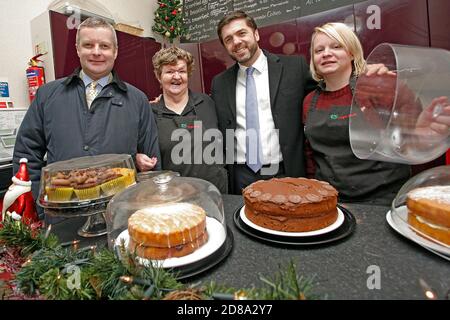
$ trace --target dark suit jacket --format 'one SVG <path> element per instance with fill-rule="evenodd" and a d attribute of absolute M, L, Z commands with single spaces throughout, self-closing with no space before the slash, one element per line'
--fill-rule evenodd
<path fill-rule="evenodd" d="M 279 129 L 279 140 L 285 168 L 285 175 L 294 177 L 305 176 L 304 135 L 302 120 L 302 102 L 307 93 L 315 88 L 317 84 L 312 78 L 307 64 L 303 56 L 291 56 L 275 55 L 263 50 L 268 60 L 269 77 L 270 99 L 272 114 L 276 129 Z M 225 151 L 233 154 L 235 150 L 227 150 L 226 129 L 236 129 L 236 84 L 239 67 L 237 63 L 231 67 L 213 78 L 211 91 L 217 112 L 219 127 L 224 137 Z M 229 165 L 229 178 L 233 178 L 232 166 Z"/>

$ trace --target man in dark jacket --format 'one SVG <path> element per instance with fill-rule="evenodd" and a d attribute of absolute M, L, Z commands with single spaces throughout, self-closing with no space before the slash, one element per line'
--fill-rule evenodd
<path fill-rule="evenodd" d="M 81 67 L 68 77 L 50 82 L 40 88 L 23 121 L 19 130 L 13 156 L 14 168 L 16 172 L 20 158 L 27 158 L 30 175 L 33 185 L 33 193 L 36 198 L 38 191 L 41 169 L 45 164 L 44 157 L 47 153 L 47 163 L 65 160 L 78 157 L 112 153 L 132 155 L 139 170 L 143 171 L 160 168 L 158 160 L 160 156 L 157 129 L 146 95 L 138 89 L 120 80 L 113 69 L 118 50 L 115 30 L 110 24 L 100 18 L 89 18 L 79 26 L 76 38 L 76 45 Z"/>
<path fill-rule="evenodd" d="M 220 129 L 224 137 L 229 140 L 234 137 L 234 143 L 225 140 L 227 158 L 231 153 L 234 157 L 233 165 L 228 164 L 231 192 L 239 194 L 244 187 L 257 180 L 270 178 L 274 176 L 291 176 L 296 177 L 305 175 L 303 147 L 304 134 L 301 122 L 301 106 L 305 94 L 314 89 L 317 83 L 312 79 L 307 63 L 302 56 L 278 56 L 262 50 L 258 46 L 259 34 L 254 19 L 240 10 L 226 15 L 218 24 L 218 36 L 228 53 L 237 63 L 213 79 L 212 86 L 212 96 L 216 106 Z M 256 147 L 259 166 L 249 165 L 250 154 L 247 149 L 252 150 L 255 146 L 248 143 L 250 135 L 245 130 L 251 125 L 254 130 L 254 124 L 250 124 L 246 101 L 253 98 L 247 95 L 248 87 L 246 72 L 250 67 L 254 69 L 253 77 L 256 96 L 254 105 L 257 110 L 257 128 L 255 136 L 261 140 L 257 144 L 263 148 Z M 234 131 L 233 135 L 226 135 L 227 129 Z"/>

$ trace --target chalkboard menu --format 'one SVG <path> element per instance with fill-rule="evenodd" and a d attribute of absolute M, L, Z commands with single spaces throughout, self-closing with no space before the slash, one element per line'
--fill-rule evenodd
<path fill-rule="evenodd" d="M 317 13 L 353 4 L 365 1 L 363 0 L 301 0 L 301 16 L 306 16 Z"/>
<path fill-rule="evenodd" d="M 233 10 L 233 0 L 184 0 L 184 17 L 185 23 L 189 29 L 190 38 L 188 40 L 191 42 L 202 42 L 217 37 L 216 31 L 217 29 L 217 25 L 221 18 L 227 13 Z"/>
<path fill-rule="evenodd" d="M 254 18 L 258 26 L 261 27 L 277 23 L 283 21 L 294 19 L 300 16 L 300 6 L 301 0 L 233 0 L 233 10 L 242 10 Z"/>
<path fill-rule="evenodd" d="M 299 17 L 313 14 L 340 7 L 364 1 L 365 0 L 184 0 L 184 15 L 185 23 L 189 29 L 190 38 L 182 40 L 185 42 L 204 42 L 212 39 L 217 38 L 216 30 L 218 22 L 225 14 L 234 10 L 243 10 L 254 18 L 259 27 L 275 24 L 294 19 Z"/>

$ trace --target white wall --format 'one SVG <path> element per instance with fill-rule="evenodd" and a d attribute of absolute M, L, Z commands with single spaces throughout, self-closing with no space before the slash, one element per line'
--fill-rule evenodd
<path fill-rule="evenodd" d="M 10 95 L 15 107 L 28 107 L 29 103 L 27 91 L 27 85 L 25 73 L 29 59 L 34 55 L 31 36 L 30 25 L 30 21 L 37 16 L 43 13 L 54 0 L 0 0 L 0 78 L 7 77 L 9 82 Z M 153 24 L 154 16 L 154 12 L 157 6 L 157 0 L 96 0 L 101 4 L 107 8 L 111 13 L 115 21 L 137 26 L 139 26 L 144 29 L 144 36 L 152 36 L 151 28 Z"/>

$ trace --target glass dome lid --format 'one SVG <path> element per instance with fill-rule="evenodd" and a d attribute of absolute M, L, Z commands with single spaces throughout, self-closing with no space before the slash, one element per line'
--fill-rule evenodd
<path fill-rule="evenodd" d="M 164 172 L 152 178 L 139 183 L 112 198 L 107 207 L 105 217 L 107 225 L 108 244 L 111 249 L 120 248 L 135 256 L 140 264 L 155 263 L 164 268 L 182 268 L 189 265 L 196 264 L 203 269 L 205 260 L 208 265 L 214 264 L 228 253 L 231 246 L 226 251 L 227 234 L 222 197 L 218 189 L 208 181 L 187 177 L 179 177 L 173 172 Z"/>
<path fill-rule="evenodd" d="M 392 204 L 391 212 L 391 216 L 388 215 L 388 221 L 393 228 L 401 234 L 437 254 L 449 260 L 450 260 L 450 166 L 440 166 L 425 171 L 411 178 L 399 191 Z"/>
<path fill-rule="evenodd" d="M 103 203 L 109 201 L 113 195 L 136 183 L 136 172 L 133 160 L 131 156 L 126 154 L 106 154 L 102 155 L 83 157 L 53 163 L 43 168 L 41 174 L 39 198 L 38 204 L 45 208 L 52 208 L 57 209 L 85 207 L 94 204 Z"/>

